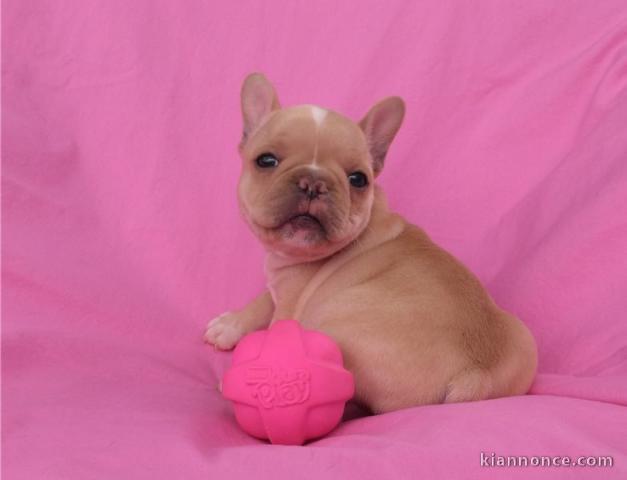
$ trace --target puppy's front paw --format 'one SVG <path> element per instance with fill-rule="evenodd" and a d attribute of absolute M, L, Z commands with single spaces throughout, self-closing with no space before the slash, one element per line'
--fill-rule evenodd
<path fill-rule="evenodd" d="M 221 315 L 211 320 L 207 325 L 204 337 L 205 341 L 213 345 L 220 350 L 229 350 L 233 348 L 244 335 L 240 320 L 239 319 L 237 313 L 226 312 Z"/>

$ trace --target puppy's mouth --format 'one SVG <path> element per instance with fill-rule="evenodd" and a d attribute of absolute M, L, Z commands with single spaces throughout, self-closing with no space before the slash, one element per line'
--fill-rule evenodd
<path fill-rule="evenodd" d="M 309 213 L 299 214 L 293 216 L 286 221 L 283 225 L 288 224 L 293 228 L 297 230 L 320 230 L 325 231 L 324 227 L 321 221 L 315 216 Z"/>
<path fill-rule="evenodd" d="M 293 245 L 299 245 L 302 247 L 308 246 L 309 247 L 327 240 L 327 229 L 325 225 L 325 219 L 308 211 L 302 212 L 297 211 L 287 215 L 281 220 L 276 227 L 271 230 L 275 235 Z"/>
<path fill-rule="evenodd" d="M 266 216 L 261 215 L 257 218 L 268 220 L 265 225 L 252 217 L 248 217 L 251 226 L 268 250 L 278 252 L 289 257 L 311 260 L 327 257 L 345 246 L 353 237 L 345 234 L 345 224 L 342 219 L 343 211 L 327 204 L 313 203 L 300 203 L 298 204 L 276 208 L 275 212 L 266 211 Z"/>

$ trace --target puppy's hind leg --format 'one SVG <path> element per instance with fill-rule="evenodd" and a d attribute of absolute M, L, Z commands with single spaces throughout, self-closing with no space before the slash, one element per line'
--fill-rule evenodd
<path fill-rule="evenodd" d="M 460 402 L 481 400 L 490 398 L 492 391 L 492 380 L 489 373 L 482 369 L 475 367 L 474 368 L 464 369 L 450 380 L 444 393 L 443 399 L 443 403 L 455 403 Z"/>

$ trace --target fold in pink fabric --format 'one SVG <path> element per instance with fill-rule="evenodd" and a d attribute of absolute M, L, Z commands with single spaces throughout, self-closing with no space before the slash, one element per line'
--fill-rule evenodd
<path fill-rule="evenodd" d="M 339 478 L 626 478 L 627 472 L 627 9 L 624 0 L 475 2 L 409 1 L 178 2 L 158 0 L 62 1 L 11 0 L 2 3 L 2 471 L 6 479 Z M 235 191 L 240 165 L 236 147 L 240 136 L 239 88 L 250 71 L 262 71 L 274 82 L 283 105 L 314 103 L 359 119 L 377 99 L 398 94 L 407 102 L 407 115 L 379 180 L 393 208 L 421 227 L 474 271 L 498 303 L 521 318 L 537 337 L 540 371 L 530 395 L 472 403 L 427 406 L 346 421 L 329 436 L 299 448 L 269 445 L 249 437 L 236 426 L 230 406 L 215 388 L 231 357 L 202 344 L 205 322 L 224 311 L 240 307 L 264 288 L 263 252 L 239 216 Z M 500 467 L 482 465 L 481 455 L 521 456 L 613 457 L 613 467 Z"/>

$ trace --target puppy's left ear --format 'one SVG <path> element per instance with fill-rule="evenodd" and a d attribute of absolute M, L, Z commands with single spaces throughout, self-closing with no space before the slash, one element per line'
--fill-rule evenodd
<path fill-rule="evenodd" d="M 359 123 L 359 125 L 365 135 L 373 162 L 374 175 L 377 176 L 381 171 L 383 167 L 385 158 L 390 145 L 401 125 L 405 114 L 405 105 L 403 101 L 400 97 L 388 97 L 374 105 Z"/>
<path fill-rule="evenodd" d="M 264 117 L 272 111 L 280 108 L 280 104 L 275 90 L 273 86 L 263 74 L 259 73 L 252 73 L 246 77 L 242 86 L 241 93 L 241 104 L 243 119 L 243 132 L 242 145 L 259 125 Z"/>

